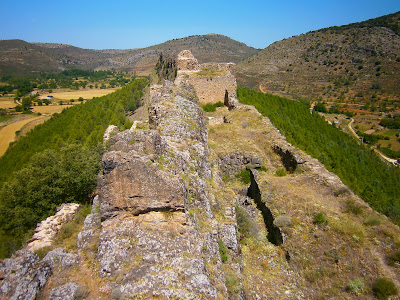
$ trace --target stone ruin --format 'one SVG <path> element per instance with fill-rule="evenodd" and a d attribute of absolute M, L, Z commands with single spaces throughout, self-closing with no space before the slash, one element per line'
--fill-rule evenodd
<path fill-rule="evenodd" d="M 177 64 L 178 74 L 184 75 L 188 81 L 193 87 L 201 104 L 216 103 L 220 101 L 226 105 L 230 109 L 236 108 L 237 98 L 237 92 L 236 94 L 237 85 L 235 75 L 235 63 L 209 63 L 199 64 L 197 60 L 189 50 L 182 50 L 177 57 Z"/>

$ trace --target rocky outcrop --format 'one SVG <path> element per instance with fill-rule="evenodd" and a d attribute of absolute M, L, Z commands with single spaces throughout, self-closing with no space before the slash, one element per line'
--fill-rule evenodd
<path fill-rule="evenodd" d="M 73 218 L 77 211 L 80 205 L 73 203 L 68 204 L 64 204 L 57 208 L 57 213 L 54 215 L 49 217 L 45 220 L 39 223 L 32 238 L 28 242 L 26 249 L 28 250 L 35 251 L 41 248 L 50 246 L 54 243 L 54 238 L 64 224 Z"/>
<path fill-rule="evenodd" d="M 224 155 L 220 154 L 217 161 L 220 169 L 224 174 L 229 175 L 233 175 L 247 168 L 249 169 L 260 168 L 262 165 L 262 161 L 258 156 L 240 153 L 238 151 L 233 153 L 226 154 Z"/>
<path fill-rule="evenodd" d="M 68 283 L 64 285 L 53 289 L 50 293 L 50 295 L 49 299 L 52 300 L 70 300 L 81 299 L 85 299 L 88 293 L 88 291 L 85 287 L 77 285 L 76 283 Z"/>
<path fill-rule="evenodd" d="M 8 299 L 12 300 L 27 299 L 35 299 L 38 292 L 42 289 L 51 273 L 51 266 L 46 262 L 40 262 L 38 256 L 33 252 L 26 250 L 19 250 L 11 258 L 0 261 L 0 299 Z"/>
<path fill-rule="evenodd" d="M 218 249 L 218 230 L 211 211 L 205 179 L 209 177 L 211 172 L 206 160 L 208 151 L 208 139 L 203 116 L 193 89 L 184 79 L 180 78 L 177 85 L 167 81 L 162 85 L 151 87 L 149 109 L 149 120 L 150 130 L 131 129 L 106 138 L 110 150 L 102 156 L 103 171 L 98 180 L 99 212 L 102 221 L 98 241 L 97 259 L 99 266 L 99 275 L 107 281 L 104 289 L 121 298 L 141 297 L 192 298 L 215 298 L 219 295 L 225 298 L 226 292 L 222 269 L 208 266 L 211 264 L 222 265 Z M 93 216 L 84 223 L 93 224 Z M 91 225 L 82 232 L 90 232 Z M 207 230 L 202 230 L 201 226 L 207 226 Z M 203 220 L 200 226 L 199 219 Z"/>

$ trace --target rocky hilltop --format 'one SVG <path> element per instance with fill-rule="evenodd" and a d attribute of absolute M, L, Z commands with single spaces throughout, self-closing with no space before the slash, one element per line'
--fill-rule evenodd
<path fill-rule="evenodd" d="M 190 71 L 200 71 L 190 52 L 185 51 L 178 56 L 176 64 L 180 68 L 174 81 L 163 80 L 161 84 L 151 86 L 144 106 L 133 116 L 134 124 L 131 129 L 121 132 L 113 125 L 104 133 L 104 145 L 108 150 L 102 157 L 103 169 L 98 178 L 97 194 L 94 198 L 91 212 L 86 218 L 74 244 L 69 250 L 52 246 L 42 259 L 27 249 L 17 251 L 13 257 L 0 262 L 0 299 L 159 299 L 315 299 L 320 298 L 373 299 L 372 286 L 377 279 L 383 277 L 390 279 L 399 287 L 400 269 L 396 264 L 389 264 L 387 258 L 399 242 L 400 230 L 385 217 L 376 213 L 319 162 L 291 145 L 269 121 L 250 106 L 235 104 L 205 115 L 201 108 L 196 90 L 190 83 Z"/>

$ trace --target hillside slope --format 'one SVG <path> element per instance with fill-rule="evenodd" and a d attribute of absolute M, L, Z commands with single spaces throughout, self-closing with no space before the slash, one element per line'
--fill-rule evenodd
<path fill-rule="evenodd" d="M 214 34 L 208 34 L 206 35 L 196 35 L 172 40 L 156 45 L 144 48 L 123 50 L 98 50 L 84 49 L 65 44 L 43 43 L 30 43 L 20 40 L 4 40 L 0 41 L 0 75 L 25 75 L 42 71 L 46 71 L 51 72 L 68 68 L 91 69 L 97 70 L 108 69 L 112 69 L 126 71 L 134 71 L 140 74 L 149 74 L 153 69 L 161 52 L 166 52 L 175 55 L 185 49 L 191 49 L 201 63 L 210 62 L 238 62 L 256 53 L 258 50 L 222 35 Z"/>
<path fill-rule="evenodd" d="M 293 98 L 300 96 L 315 99 L 353 100 L 361 90 L 367 98 L 373 95 L 397 99 L 400 95 L 400 38 L 399 29 L 400 11 L 393 14 L 362 22 L 338 27 L 327 28 L 297 36 L 274 43 L 238 65 L 239 84 L 254 88 L 259 88 L 264 91 Z"/>
<path fill-rule="evenodd" d="M 176 81 L 151 86 L 144 116 L 130 129 L 121 132 L 110 126 L 104 139 L 109 151 L 102 158 L 103 171 L 99 173 L 97 191 L 90 214 L 78 224 L 78 218 L 62 227 L 71 229 L 68 237 L 63 231 L 50 247 L 38 251 L 42 259 L 26 249 L 16 252 L 11 259 L 0 261 L 0 269 L 3 279 L 0 283 L 0 296 L 11 298 L 25 294 L 38 299 L 66 298 L 70 295 L 87 299 L 361 299 L 375 299 L 372 289 L 379 278 L 385 277 L 398 287 L 400 270 L 396 262 L 400 229 L 383 216 L 378 214 L 345 187 L 338 177 L 327 171 L 321 163 L 291 146 L 269 120 L 251 106 L 239 104 L 234 110 L 222 107 L 204 116 L 195 93 L 181 73 Z M 286 150 L 286 155 L 293 155 L 302 166 L 285 170 L 285 155 L 280 156 L 271 149 L 278 145 Z"/>
<path fill-rule="evenodd" d="M 41 72 L 53 72 L 62 70 L 69 67 L 84 69 L 93 69 L 103 64 L 112 54 L 95 50 L 83 49 L 69 45 L 63 44 L 39 43 L 29 43 L 22 40 L 0 40 L 0 75 L 26 75 Z"/>

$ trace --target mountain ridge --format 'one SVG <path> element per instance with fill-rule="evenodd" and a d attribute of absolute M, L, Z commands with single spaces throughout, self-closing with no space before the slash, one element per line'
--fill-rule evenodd
<path fill-rule="evenodd" d="M 0 40 L 0 75 L 23 75 L 36 73 L 42 71 L 56 72 L 68 68 L 79 68 L 83 69 L 129 71 L 141 74 L 149 74 L 153 70 L 161 51 L 174 55 L 185 49 L 191 49 L 201 63 L 210 62 L 238 62 L 250 56 L 259 50 L 248 46 L 241 42 L 232 39 L 226 36 L 217 34 L 207 34 L 205 35 L 194 35 L 171 40 L 155 45 L 143 48 L 127 49 L 106 49 L 102 50 L 86 49 L 81 48 L 71 45 L 59 43 L 29 43 L 22 40 Z"/>
<path fill-rule="evenodd" d="M 238 64 L 239 84 L 282 96 L 293 98 L 304 97 L 309 99 L 326 100 L 330 99 L 341 100 L 353 100 L 357 93 L 361 91 L 367 91 L 368 96 L 375 94 L 382 97 L 392 97 L 399 100 L 400 92 L 400 12 L 357 23 L 320 29 L 279 41 L 274 43 Z M 373 90 L 373 85 L 381 87 Z"/>

